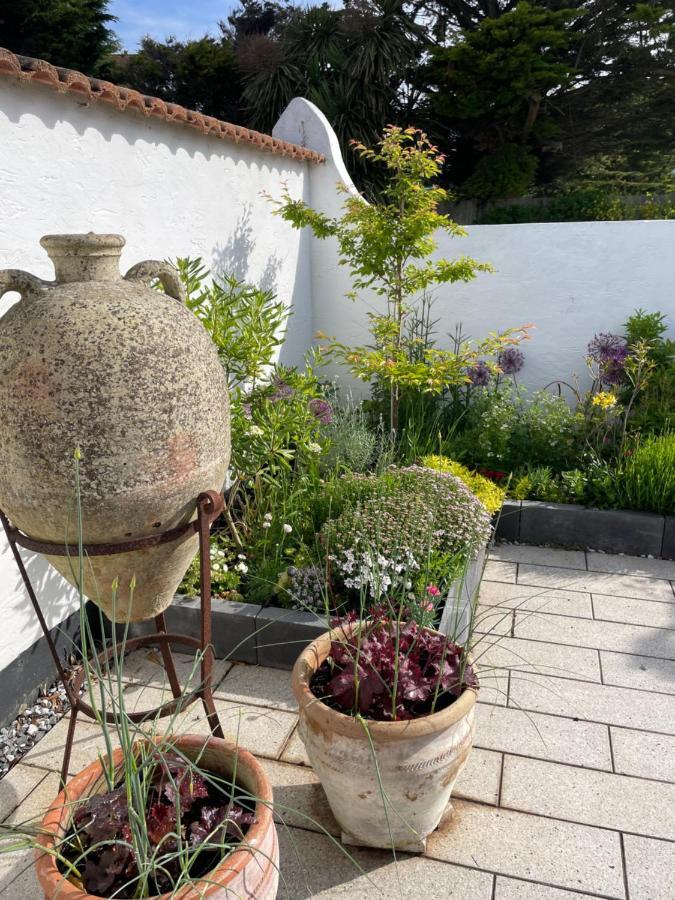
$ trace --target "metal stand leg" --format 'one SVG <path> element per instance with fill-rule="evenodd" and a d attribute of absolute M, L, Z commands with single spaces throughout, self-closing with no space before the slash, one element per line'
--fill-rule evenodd
<path fill-rule="evenodd" d="M 215 503 L 222 504 L 222 496 L 209 492 L 198 497 L 198 527 L 200 550 L 201 633 L 200 637 L 202 653 L 201 668 L 202 681 L 201 690 L 202 701 L 206 712 L 212 734 L 217 737 L 224 737 L 213 699 L 212 688 L 212 675 L 214 652 L 212 640 L 210 535 L 210 525 Z"/>
<path fill-rule="evenodd" d="M 60 782 L 61 787 L 64 787 L 68 778 L 68 773 L 75 733 L 77 718 L 79 707 L 78 703 L 71 706 L 71 709 L 61 771 Z"/>
<path fill-rule="evenodd" d="M 164 640 L 160 640 L 160 646 L 164 667 L 167 674 L 174 699 L 182 696 L 182 690 L 178 678 L 171 649 L 169 643 Z M 164 613 L 162 613 L 155 617 L 155 622 L 158 634 L 163 635 L 167 633 L 167 630 Z"/>
<path fill-rule="evenodd" d="M 85 545 L 83 550 L 90 555 L 111 555 L 175 540 L 189 533 L 198 533 L 200 554 L 201 626 L 199 639 L 185 634 L 168 633 L 164 613 L 155 617 L 157 635 L 144 635 L 127 640 L 127 650 L 158 643 L 174 699 L 151 711 L 128 713 L 129 720 L 140 723 L 150 718 L 168 716 L 201 697 L 213 736 L 223 738 L 223 733 L 213 699 L 212 678 L 214 653 L 211 628 L 211 595 L 210 526 L 223 509 L 223 496 L 217 492 L 208 490 L 197 498 L 197 521 L 160 534 L 115 544 Z M 78 714 L 82 712 L 91 718 L 97 718 L 97 714 L 79 694 L 84 680 L 82 672 L 74 679 L 69 679 L 51 635 L 20 553 L 19 545 L 49 555 L 67 555 L 73 549 L 30 538 L 12 526 L 4 513 L 0 509 L 0 518 L 25 587 L 53 659 L 58 676 L 64 686 L 71 708 L 61 773 L 62 784 L 67 779 Z M 171 643 L 186 646 L 201 652 L 201 683 L 197 689 L 186 693 L 181 690 L 171 649 Z M 99 660 L 108 663 L 113 651 L 109 649 L 99 654 Z M 108 722 L 115 723 L 115 714 L 109 710 L 102 712 Z"/>

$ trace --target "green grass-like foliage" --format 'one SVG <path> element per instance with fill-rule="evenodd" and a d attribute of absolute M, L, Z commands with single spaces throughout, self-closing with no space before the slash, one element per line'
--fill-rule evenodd
<path fill-rule="evenodd" d="M 665 514 L 675 514 L 675 433 L 647 438 L 616 472 L 616 483 L 619 505 L 627 508 Z"/>

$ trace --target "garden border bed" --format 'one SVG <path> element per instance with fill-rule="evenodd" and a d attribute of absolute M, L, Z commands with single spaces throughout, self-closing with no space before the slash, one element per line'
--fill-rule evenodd
<path fill-rule="evenodd" d="M 553 545 L 570 548 L 596 550 L 608 553 L 675 559 L 675 517 L 631 510 L 599 509 L 575 505 L 523 500 L 506 500 L 497 523 L 496 537 L 503 540 L 535 545 Z"/>
<path fill-rule="evenodd" d="M 267 606 L 214 598 L 212 608 L 212 638 L 216 657 L 235 661 L 287 669 L 291 669 L 304 648 L 327 630 L 326 618 L 310 612 Z M 480 585 L 486 552 L 485 547 L 470 565 L 459 596 L 459 586 L 455 583 L 444 603 L 439 629 L 443 630 L 455 623 L 460 634 L 468 627 L 467 605 Z M 200 598 L 177 595 L 172 604 L 164 613 L 169 631 L 198 636 L 200 632 Z M 131 624 L 129 631 L 129 637 L 155 632 L 154 622 L 148 621 Z"/>

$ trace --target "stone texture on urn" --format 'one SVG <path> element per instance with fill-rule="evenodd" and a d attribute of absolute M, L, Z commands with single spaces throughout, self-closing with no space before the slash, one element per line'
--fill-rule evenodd
<path fill-rule="evenodd" d="M 182 285 L 174 267 L 159 261 L 140 262 L 122 278 L 118 263 L 124 240 L 120 235 L 83 235 L 50 235 L 40 240 L 55 266 L 55 281 L 47 282 L 19 270 L 0 271 L 0 294 L 16 289 L 22 297 L 0 320 L 0 506 L 13 524 L 33 538 L 73 546 L 72 557 L 47 557 L 53 566 L 74 585 L 78 576 L 74 450 L 81 449 L 81 507 L 85 543 L 107 543 L 142 537 L 187 523 L 196 516 L 196 497 L 205 490 L 222 490 L 230 457 L 230 422 L 226 378 L 213 343 L 196 316 L 185 305 Z M 117 621 L 146 619 L 157 615 L 171 603 L 174 593 L 199 545 L 195 534 L 166 544 L 110 556 L 89 556 L 85 562 L 84 593 Z M 158 278 L 166 294 L 149 287 L 151 280 Z M 118 578 L 119 586 L 113 608 L 112 582 Z"/>

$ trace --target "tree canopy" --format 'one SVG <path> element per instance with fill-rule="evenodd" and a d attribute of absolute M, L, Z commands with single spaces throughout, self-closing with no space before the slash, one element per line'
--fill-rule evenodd
<path fill-rule="evenodd" d="M 227 120 L 268 131 L 294 95 L 307 97 L 326 113 L 362 188 L 382 186 L 377 162 L 352 153 L 349 140 L 372 143 L 388 124 L 424 128 L 445 155 L 442 183 L 462 196 L 496 199 L 574 187 L 607 186 L 624 191 L 654 191 L 669 185 L 675 163 L 675 57 L 674 52 L 675 0 L 346 0 L 339 10 L 325 2 L 300 7 L 290 0 L 241 0 L 225 21 L 215 22 L 210 34 L 188 42 L 161 35 L 147 35 L 136 51 L 120 53 L 107 0 L 0 0 L 0 46 L 99 75 Z"/>
<path fill-rule="evenodd" d="M 90 74 L 97 74 L 119 46 L 111 25 L 117 20 L 108 12 L 109 0 L 0 0 L 0 45 L 17 53 L 45 59 L 56 65 L 78 69 Z"/>

